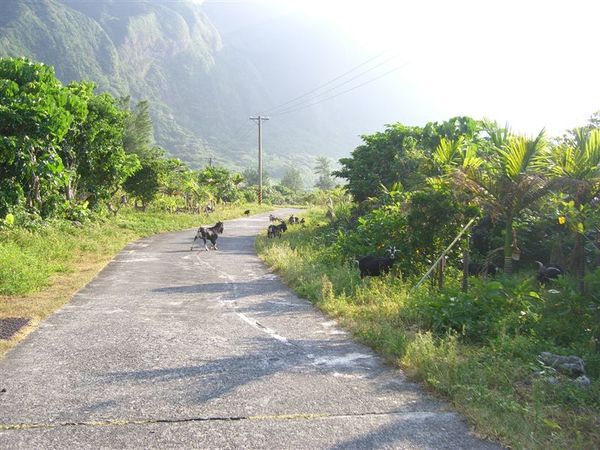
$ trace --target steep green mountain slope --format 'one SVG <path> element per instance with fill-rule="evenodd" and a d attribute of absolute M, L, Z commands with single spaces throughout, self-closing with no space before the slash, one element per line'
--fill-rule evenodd
<path fill-rule="evenodd" d="M 0 14 L 0 55 L 25 56 L 54 65 L 58 76 L 65 81 L 79 79 L 83 76 L 96 82 L 100 88 L 116 92 L 126 92 L 127 86 L 120 70 L 118 53 L 110 38 L 96 21 L 76 11 L 64 7 L 53 0 L 12 1 L 2 0 L 2 14 Z"/>
<path fill-rule="evenodd" d="M 149 99 L 154 120 L 156 141 L 174 155 L 196 167 L 205 165 L 211 156 L 217 163 L 241 170 L 256 165 L 256 126 L 248 117 L 264 111 L 338 73 L 340 67 L 351 67 L 356 58 L 337 36 L 333 36 L 325 24 L 310 26 L 294 17 L 274 13 L 256 5 L 225 7 L 220 3 L 203 5 L 196 0 L 145 0 L 133 1 L 111 0 L 0 0 L 2 11 L 0 18 L 0 56 L 25 56 L 55 66 L 57 74 L 63 81 L 93 79 L 100 89 L 119 95 L 131 95 L 134 100 Z M 317 108 L 272 118 L 265 126 L 266 170 L 278 177 L 286 166 L 291 165 L 310 171 L 315 155 L 340 156 L 351 151 L 357 140 L 350 130 L 347 104 L 334 101 Z"/>

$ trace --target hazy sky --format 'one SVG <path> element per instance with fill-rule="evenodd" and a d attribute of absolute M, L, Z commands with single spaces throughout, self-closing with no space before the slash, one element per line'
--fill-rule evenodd
<path fill-rule="evenodd" d="M 544 127 L 552 134 L 561 134 L 565 129 L 584 124 L 592 113 L 600 109 L 600 41 L 597 24 L 600 17 L 600 1 L 582 0 L 547 1 L 513 0 L 446 1 L 430 0 L 395 1 L 391 0 L 267 0 L 308 18 L 325 18 L 331 25 L 344 29 L 355 46 L 361 46 L 366 55 L 376 55 L 385 50 L 398 57 L 387 67 L 404 66 L 389 76 L 397 81 L 408 103 L 419 105 L 420 117 L 414 117 L 413 121 L 441 120 L 456 115 L 469 115 L 475 118 L 489 117 L 502 123 L 508 122 L 514 130 L 532 134 Z M 399 111 L 398 116 L 406 120 L 408 113 Z"/>

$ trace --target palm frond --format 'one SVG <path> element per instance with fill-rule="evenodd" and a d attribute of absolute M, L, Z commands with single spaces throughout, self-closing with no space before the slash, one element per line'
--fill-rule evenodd
<path fill-rule="evenodd" d="M 433 154 L 433 158 L 436 163 L 441 166 L 452 166 L 458 164 L 461 156 L 461 149 L 464 143 L 464 137 L 460 136 L 457 140 L 453 140 L 442 138 L 439 144 Z"/>
<path fill-rule="evenodd" d="M 534 162 L 541 156 L 546 145 L 544 135 L 545 131 L 541 130 L 537 137 L 532 140 L 522 136 L 513 136 L 508 141 L 499 151 L 502 158 L 501 163 L 504 169 L 504 173 L 510 178 L 513 179 L 520 175 L 528 172 L 532 169 L 536 169 Z"/>

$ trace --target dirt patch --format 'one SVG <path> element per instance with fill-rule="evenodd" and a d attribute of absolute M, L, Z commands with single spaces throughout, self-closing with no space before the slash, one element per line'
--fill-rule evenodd
<path fill-rule="evenodd" d="M 12 338 L 18 331 L 29 323 L 31 319 L 23 318 L 4 318 L 0 320 L 0 340 L 8 340 Z"/>

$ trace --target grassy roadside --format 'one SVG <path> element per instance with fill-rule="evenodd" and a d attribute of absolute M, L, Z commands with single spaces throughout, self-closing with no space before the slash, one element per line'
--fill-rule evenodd
<path fill-rule="evenodd" d="M 558 448 L 581 449 L 600 448 L 600 385 L 596 367 L 590 367 L 591 386 L 585 389 L 565 380 L 555 384 L 535 375 L 540 369 L 535 357 L 542 351 L 568 351 L 568 349 L 548 348 L 548 343 L 534 336 L 502 334 L 492 341 L 475 343 L 464 341 L 459 334 L 435 335 L 422 325 L 418 310 L 430 295 L 426 290 L 409 293 L 411 284 L 390 276 L 360 281 L 356 267 L 342 263 L 330 245 L 332 232 L 320 212 L 309 213 L 307 228 L 291 227 L 281 240 L 259 237 L 257 241 L 258 252 L 268 265 L 274 268 L 299 295 L 307 298 L 353 333 L 355 337 L 386 357 L 391 363 L 402 367 L 411 378 L 422 382 L 429 390 L 446 399 L 474 426 L 479 435 L 499 441 L 512 448 Z"/>
<path fill-rule="evenodd" d="M 212 224 L 218 220 L 224 220 L 242 216 L 244 211 L 250 207 L 253 213 L 274 209 L 268 206 L 244 205 L 223 207 L 208 217 L 188 214 L 169 214 L 137 211 L 129 209 L 122 210 L 116 218 L 86 223 L 78 228 L 65 221 L 51 222 L 32 231 L 17 229 L 0 231 L 0 318 L 28 318 L 30 323 L 9 340 L 0 340 L 0 358 L 35 328 L 47 317 L 68 302 L 74 293 L 84 286 L 128 243 L 139 238 L 159 233 Z"/>

